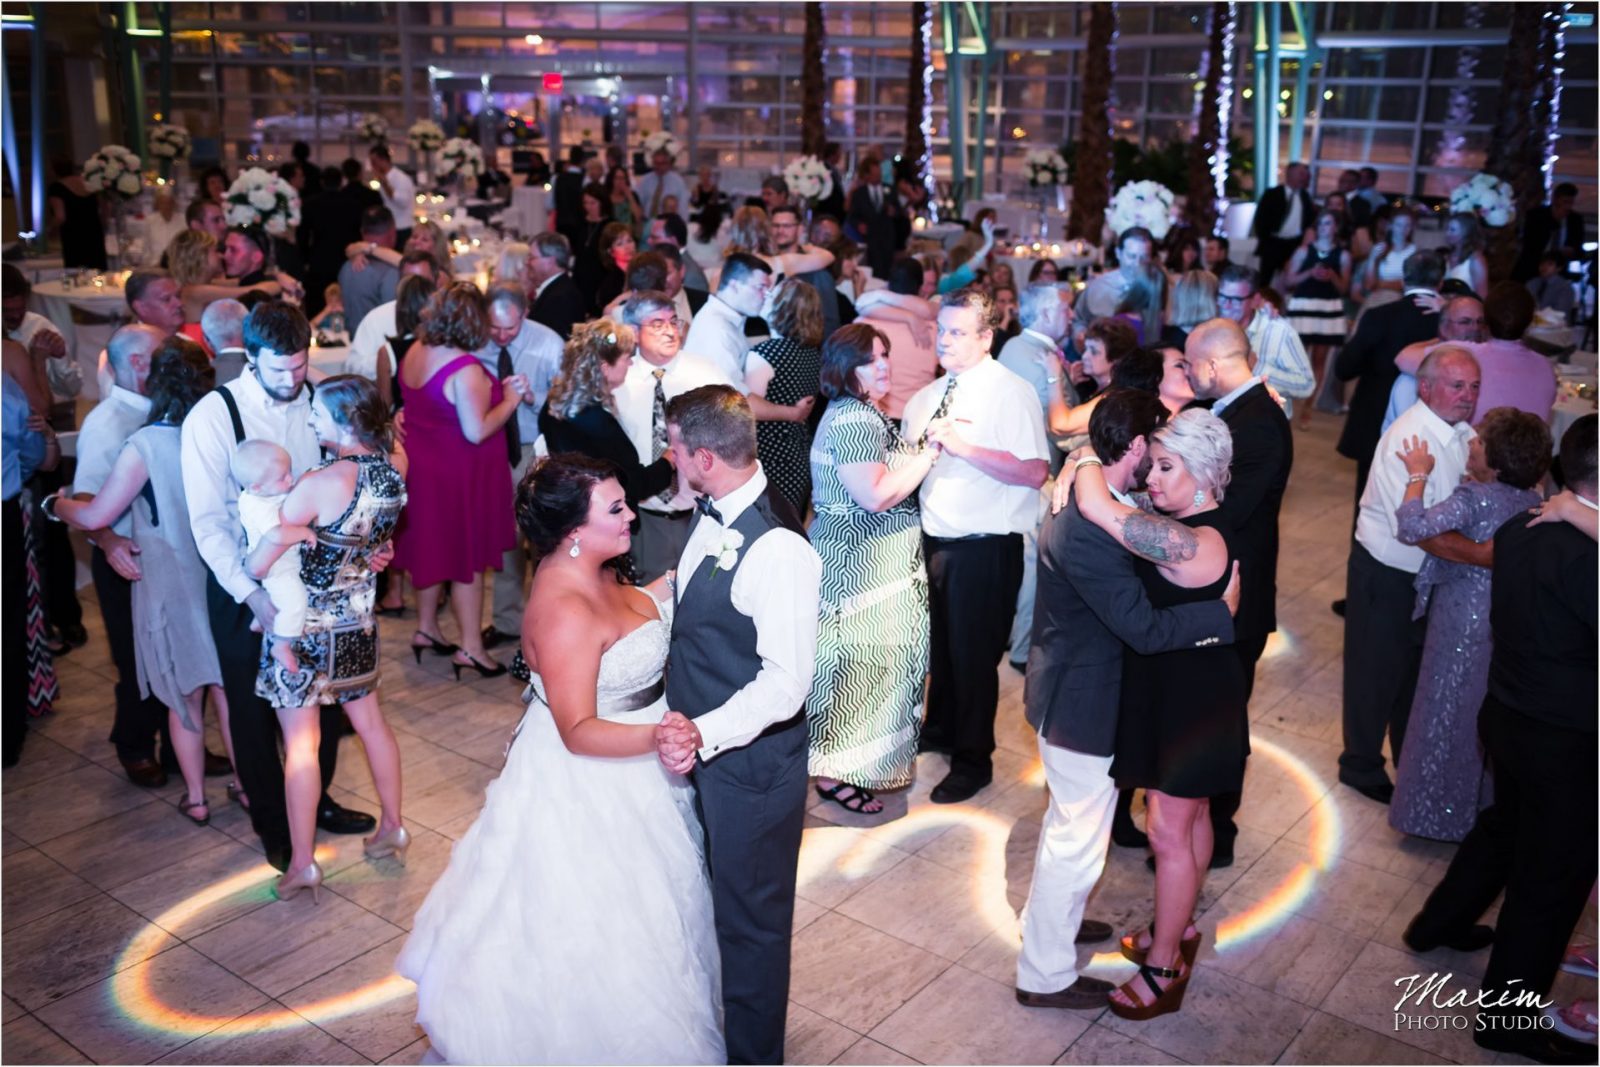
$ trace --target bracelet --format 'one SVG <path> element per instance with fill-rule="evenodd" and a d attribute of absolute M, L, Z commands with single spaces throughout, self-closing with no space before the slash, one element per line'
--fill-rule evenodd
<path fill-rule="evenodd" d="M 1407 484 L 1414 484 L 1428 481 L 1429 475 L 1425 473 L 1411 474 L 1407 480 Z"/>
<path fill-rule="evenodd" d="M 1057 384 L 1060 380 L 1059 376 L 1046 376 L 1046 384 L 1051 385 Z"/>
<path fill-rule="evenodd" d="M 59 498 L 61 494 L 57 491 L 46 496 L 40 503 L 40 509 L 47 519 L 53 522 L 60 523 L 64 521 L 55 513 L 55 503 Z"/>
<path fill-rule="evenodd" d="M 1087 456 L 1076 461 L 1074 470 L 1090 465 L 1103 467 L 1104 465 L 1100 458 L 1093 456 Z"/>

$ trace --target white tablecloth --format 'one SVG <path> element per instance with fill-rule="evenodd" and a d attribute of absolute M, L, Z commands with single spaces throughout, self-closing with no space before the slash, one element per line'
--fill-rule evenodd
<path fill-rule="evenodd" d="M 1594 391 L 1599 383 L 1593 365 L 1576 364 L 1561 364 L 1557 367 L 1560 386 L 1550 420 L 1550 425 L 1554 448 L 1558 453 L 1562 436 L 1579 417 L 1597 412 L 1597 405 Z M 1586 398 L 1578 395 L 1579 386 L 1588 386 L 1591 395 Z"/>
<path fill-rule="evenodd" d="M 548 230 L 548 199 L 550 195 L 542 186 L 519 185 L 512 188 L 511 205 L 500 215 L 500 220 L 507 229 L 526 237 L 532 237 Z"/>
<path fill-rule="evenodd" d="M 310 350 L 307 377 L 313 384 L 318 384 L 329 377 L 343 373 L 349 350 L 349 346 L 318 346 Z"/>
<path fill-rule="evenodd" d="M 96 375 L 99 355 L 117 328 L 131 318 L 122 287 L 111 283 L 111 276 L 107 276 L 107 284 L 102 287 L 67 287 L 59 280 L 34 285 L 30 302 L 33 309 L 51 321 L 62 335 L 68 351 L 80 366 L 83 383 L 83 398 L 91 400 L 100 399 Z M 108 320 L 103 323 L 75 323 L 72 314 L 74 307 L 81 312 Z"/>
<path fill-rule="evenodd" d="M 32 284 L 36 285 L 61 278 L 65 272 L 61 254 L 15 259 L 8 261 L 24 273 Z"/>

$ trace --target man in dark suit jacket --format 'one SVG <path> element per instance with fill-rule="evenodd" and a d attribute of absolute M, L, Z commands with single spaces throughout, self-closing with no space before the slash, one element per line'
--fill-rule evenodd
<path fill-rule="evenodd" d="M 1110 935 L 1104 924 L 1081 921 L 1084 905 L 1103 869 L 1117 792 L 1109 773 L 1117 726 L 1124 649 L 1153 653 L 1234 640 L 1230 606 L 1222 600 L 1155 610 L 1146 596 L 1131 555 L 1108 534 L 1082 517 L 1073 496 L 1064 511 L 1047 519 L 1039 536 L 1038 586 L 1025 689 L 1025 718 L 1037 733 L 1051 798 L 1023 922 L 1023 944 L 1018 963 L 1017 1000 L 1030 1007 L 1103 1008 L 1109 984 L 1077 974 L 1075 945 Z M 1110 487 L 1124 493 L 1148 464 L 1146 438 L 1166 420 L 1166 410 L 1154 394 L 1114 388 L 1099 402 L 1090 423 L 1090 437 Z M 1237 605 L 1237 579 L 1225 594 Z"/>
<path fill-rule="evenodd" d="M 564 341 L 570 339 L 573 327 L 588 318 L 588 302 L 569 273 L 572 258 L 571 245 L 562 233 L 546 232 L 535 237 L 531 243 L 526 274 L 530 292 L 529 318 L 555 331 Z"/>
<path fill-rule="evenodd" d="M 1394 359 L 1406 345 L 1440 336 L 1440 315 L 1417 302 L 1417 297 L 1435 297 L 1444 272 L 1444 261 L 1434 252 L 1415 252 L 1405 262 L 1403 270 L 1404 291 L 1400 300 L 1369 309 L 1362 315 L 1353 337 L 1338 351 L 1333 372 L 1340 381 L 1359 380 L 1350 401 L 1348 415 L 1337 446 L 1338 453 L 1357 462 L 1355 498 L 1358 503 L 1367 480 L 1393 385 L 1398 375 Z"/>
<path fill-rule="evenodd" d="M 327 188 L 305 201 L 302 211 L 302 222 L 298 230 L 306 272 L 306 311 L 313 316 L 321 311 L 325 288 L 335 281 L 345 262 L 347 246 L 361 240 L 361 219 L 367 208 L 383 205 L 380 195 L 361 182 L 362 166 L 359 160 L 347 159 L 340 168 L 345 182 L 336 188 Z"/>
<path fill-rule="evenodd" d="M 860 243 L 865 247 L 867 263 L 876 278 L 886 278 L 899 250 L 897 226 L 901 208 L 895 193 L 880 183 L 879 161 L 868 156 L 857 168 L 858 185 L 849 195 L 847 221 L 859 236 Z"/>
<path fill-rule="evenodd" d="M 1252 692 L 1257 663 L 1276 624 L 1276 573 L 1279 550 L 1279 513 L 1293 462 L 1293 433 L 1288 419 L 1250 367 L 1249 342 L 1242 328 L 1234 320 L 1220 319 L 1201 324 L 1191 332 L 1184 347 L 1196 396 L 1214 399 L 1212 410 L 1229 428 L 1233 444 L 1230 481 L 1218 507 L 1234 531 L 1234 548 L 1240 564 L 1242 589 L 1235 624 L 1235 649 L 1244 667 L 1247 699 Z M 1212 868 L 1231 866 L 1237 829 L 1233 820 L 1241 801 L 1240 792 L 1213 797 L 1209 808 L 1214 838 Z"/>
<path fill-rule="evenodd" d="M 1290 163 L 1285 170 L 1283 184 L 1267 190 L 1258 202 L 1252 226 L 1252 234 L 1256 237 L 1262 286 L 1272 286 L 1275 274 L 1289 259 L 1302 241 L 1304 231 L 1313 226 L 1316 212 L 1315 203 L 1306 188 L 1309 180 L 1309 169 L 1304 163 Z"/>
<path fill-rule="evenodd" d="M 1550 204 L 1531 208 L 1524 220 L 1519 257 L 1512 276 L 1515 281 L 1524 282 L 1538 275 L 1539 258 L 1547 251 L 1561 248 L 1568 259 L 1581 258 L 1586 230 L 1583 217 L 1573 209 L 1578 189 L 1570 183 L 1561 183 L 1554 188 Z"/>
<path fill-rule="evenodd" d="M 582 190 L 586 181 L 584 167 L 588 154 L 581 146 L 572 146 L 567 164 L 555 179 L 553 192 L 555 212 L 554 229 L 568 238 L 569 243 L 581 243 L 583 213 L 582 200 Z"/>
<path fill-rule="evenodd" d="M 1480 812 L 1442 879 L 1402 936 L 1409 949 L 1422 954 L 1442 946 L 1469 952 L 1493 944 L 1480 987 L 1486 995 L 1473 1038 L 1480 1046 L 1549 1063 L 1592 1063 L 1595 1050 L 1545 1029 L 1537 1007 L 1520 998 L 1547 996 L 1573 930 L 1579 924 L 1596 877 L 1596 734 L 1597 560 L 1594 540 L 1565 521 L 1529 526 L 1526 514 L 1516 514 L 1495 533 L 1489 617 L 1493 637 L 1486 694 L 1476 725 L 1494 776 L 1494 804 Z M 1560 441 L 1561 463 L 1571 492 L 1592 502 L 1597 492 L 1595 414 L 1577 419 Z M 1504 898 L 1494 929 L 1476 923 L 1503 892 Z"/>

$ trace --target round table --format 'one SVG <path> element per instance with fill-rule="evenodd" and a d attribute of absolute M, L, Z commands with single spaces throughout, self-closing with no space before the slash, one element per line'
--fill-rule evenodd
<path fill-rule="evenodd" d="M 329 377 L 343 373 L 349 350 L 348 344 L 339 346 L 313 346 L 309 354 L 309 366 L 307 370 L 307 378 L 314 384 L 318 384 Z"/>
<path fill-rule="evenodd" d="M 69 352 L 82 370 L 84 396 L 88 399 L 99 399 L 96 375 L 99 355 L 117 328 L 131 318 L 123 289 L 115 274 L 101 276 L 106 284 L 68 287 L 62 280 L 43 282 L 33 287 L 30 303 L 33 309 L 50 320 L 61 334 Z"/>
<path fill-rule="evenodd" d="M 1597 409 L 1597 400 L 1593 392 L 1597 385 L 1597 377 L 1594 371 L 1574 364 L 1563 364 L 1558 366 L 1559 389 L 1549 422 L 1554 450 L 1559 453 L 1561 439 L 1565 433 L 1578 418 L 1595 413 Z M 1580 386 L 1588 386 L 1592 394 L 1587 398 L 1577 395 Z"/>

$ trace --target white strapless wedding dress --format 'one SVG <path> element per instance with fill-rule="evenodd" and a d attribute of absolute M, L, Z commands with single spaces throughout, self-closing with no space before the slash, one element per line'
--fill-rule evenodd
<path fill-rule="evenodd" d="M 490 784 L 480 817 L 455 847 L 447 869 L 430 892 L 395 967 L 418 986 L 418 1023 L 428 1032 L 435 1056 L 449 1063 L 725 1064 L 721 1019 L 720 966 L 700 827 L 689 782 L 664 770 L 654 754 L 613 760 L 573 755 L 563 746 L 535 675 L 530 701 L 499 778 Z M 633 631 L 604 652 L 598 678 L 599 715 L 616 722 L 657 723 L 666 710 L 661 685 L 669 638 L 669 618 L 658 618 Z"/>

